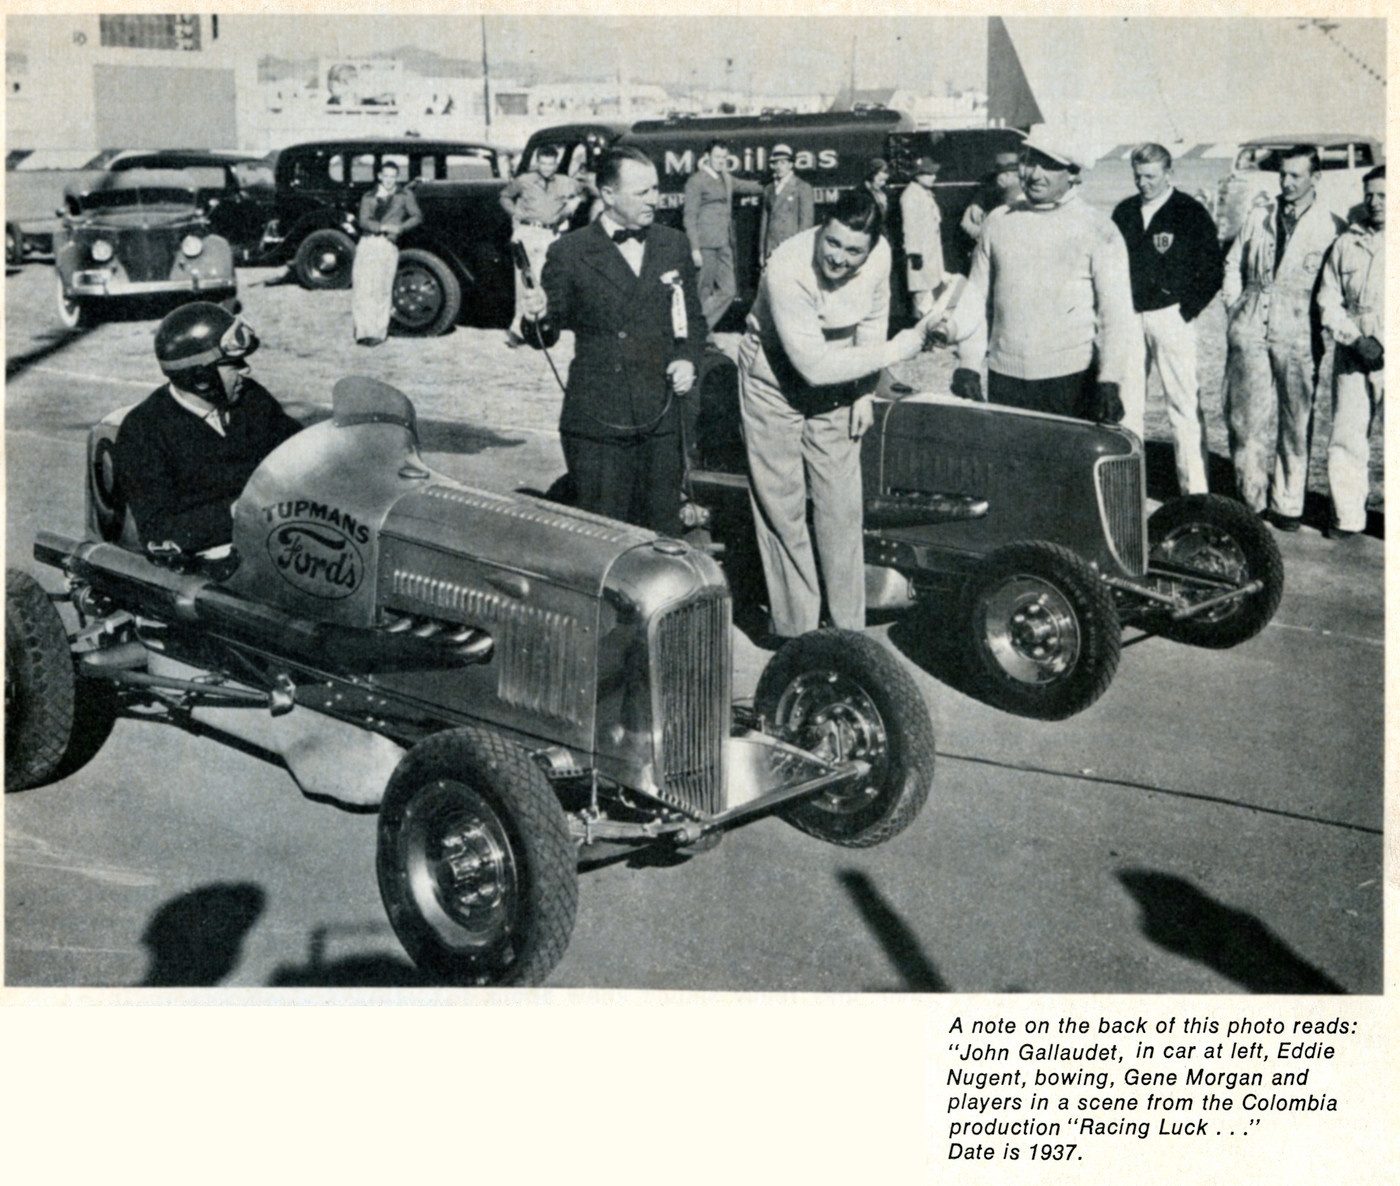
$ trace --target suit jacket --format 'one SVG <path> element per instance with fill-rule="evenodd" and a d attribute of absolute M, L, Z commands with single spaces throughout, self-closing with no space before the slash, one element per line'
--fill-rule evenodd
<path fill-rule="evenodd" d="M 359 209 L 359 226 L 362 233 L 376 234 L 381 233 L 392 227 L 396 227 L 400 233 L 416 228 L 422 221 L 421 210 L 412 192 L 404 188 L 397 189 L 389 199 L 382 219 L 375 219 L 375 212 L 378 201 L 376 185 L 362 196 Z"/>
<path fill-rule="evenodd" d="M 1195 319 L 1220 289 L 1222 277 L 1222 258 L 1215 225 L 1202 203 L 1174 188 L 1165 203 L 1155 212 L 1147 228 L 1143 225 L 1140 197 L 1130 197 L 1118 205 L 1112 214 L 1128 249 L 1134 306 L 1139 313 L 1180 305 L 1181 316 L 1187 323 Z"/>
<path fill-rule="evenodd" d="M 756 181 L 735 177 L 727 171 L 716 176 L 702 168 L 697 168 L 686 181 L 683 198 L 683 224 L 691 248 L 696 250 L 733 247 L 732 206 L 734 194 L 762 194 L 763 186 Z"/>
<path fill-rule="evenodd" d="M 640 276 L 634 274 L 601 220 L 561 237 L 549 247 L 541 281 L 548 303 L 546 314 L 532 333 L 528 320 L 526 338 L 535 347 L 553 346 L 562 330 L 573 330 L 576 342 L 560 422 L 560 433 L 597 439 L 626 437 L 651 426 L 667 404 L 667 367 L 673 360 L 688 359 L 697 365 L 703 352 L 707 328 L 697 290 L 695 269 L 685 234 L 656 223 L 648 231 Z M 672 329 L 672 286 L 660 279 L 670 271 L 679 274 L 687 316 L 687 337 L 677 340 Z M 678 432 L 677 406 L 675 401 L 652 431 L 665 434 Z"/>
<path fill-rule="evenodd" d="M 815 198 L 812 186 L 793 173 L 779 195 L 774 181 L 764 187 L 761 207 L 760 242 L 760 263 L 765 262 L 774 249 L 791 236 L 815 224 Z"/>

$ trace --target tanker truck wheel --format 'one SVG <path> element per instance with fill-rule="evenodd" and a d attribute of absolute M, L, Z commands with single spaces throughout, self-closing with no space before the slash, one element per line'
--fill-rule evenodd
<path fill-rule="evenodd" d="M 466 986 L 541 984 L 565 953 L 577 908 L 577 856 L 562 809 L 544 774 L 523 748 L 484 729 L 461 728 L 433 736 L 417 745 L 404 757 L 391 779 L 380 809 L 377 866 L 381 895 L 392 927 L 415 964 L 444 983 Z"/>

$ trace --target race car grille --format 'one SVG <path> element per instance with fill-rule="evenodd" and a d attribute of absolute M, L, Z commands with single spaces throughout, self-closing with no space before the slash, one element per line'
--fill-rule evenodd
<path fill-rule="evenodd" d="M 168 234 L 137 228 L 131 228 L 120 233 L 116 247 L 117 257 L 125 267 L 129 279 L 134 282 L 162 280 L 170 277 L 178 249 L 178 239 Z"/>
<path fill-rule="evenodd" d="M 663 800 L 692 814 L 712 815 L 724 810 L 722 754 L 730 722 L 730 601 L 721 590 L 690 601 L 667 613 L 657 624 L 652 654 L 656 712 L 660 727 L 662 751 L 658 765 L 659 794 Z"/>
<path fill-rule="evenodd" d="M 1145 571 L 1145 556 L 1143 520 L 1144 498 L 1144 469 L 1140 453 L 1126 456 L 1102 459 L 1097 463 L 1096 474 L 1100 513 L 1110 548 L 1124 570 L 1133 575 L 1142 575 Z"/>

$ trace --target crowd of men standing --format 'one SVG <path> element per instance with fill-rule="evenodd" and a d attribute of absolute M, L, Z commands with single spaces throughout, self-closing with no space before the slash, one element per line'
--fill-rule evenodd
<path fill-rule="evenodd" d="M 1206 425 L 1197 383 L 1197 318 L 1220 292 L 1227 318 L 1225 412 L 1237 497 L 1284 532 L 1298 531 L 1302 519 L 1317 389 L 1328 337 L 1334 344 L 1332 429 L 1328 455 L 1332 539 L 1348 539 L 1365 528 L 1369 434 L 1383 396 L 1384 165 L 1364 176 L 1364 199 L 1350 227 L 1330 212 L 1317 194 L 1318 152 L 1304 144 L 1282 152 L 1279 196 L 1253 205 L 1238 236 L 1222 255 L 1213 218 L 1199 201 L 1174 187 L 1171 155 L 1161 144 L 1143 144 L 1130 157 L 1137 194 L 1118 204 L 1110 219 L 1081 200 L 1075 187 L 1092 160 L 1069 136 L 1039 129 L 1026 139 L 1018 169 L 1023 196 L 980 216 L 967 296 L 948 319 L 939 336 L 958 345 L 960 364 L 952 385 L 955 394 L 981 399 L 980 367 L 985 358 L 990 401 L 1095 420 L 1120 422 L 1143 436 L 1147 379 L 1154 369 L 1162 383 L 1182 494 L 1208 491 Z"/>
<path fill-rule="evenodd" d="M 1130 155 L 1136 193 L 1107 215 L 1082 199 L 1079 184 L 1095 159 L 1069 134 L 1041 127 L 1026 139 L 1014 162 L 1001 156 L 959 224 L 976 242 L 965 288 L 950 309 L 934 158 L 917 159 L 899 201 L 905 283 L 918 325 L 889 338 L 888 163 L 872 160 L 868 178 L 817 224 L 813 190 L 794 170 L 792 148 L 775 145 L 769 185 L 731 176 L 727 143 L 711 142 L 685 187 L 683 234 L 654 224 L 659 197 L 655 165 L 633 149 L 605 155 L 595 178 L 601 215 L 593 227 L 553 242 L 580 195 L 556 176 L 557 159 L 541 155 L 540 177 L 525 176 L 502 196 L 540 285 L 520 290 L 515 333 L 539 347 L 571 327 L 577 340 L 560 426 L 581 506 L 669 533 L 677 532 L 683 465 L 676 400 L 693 387 L 704 346 L 735 298 L 734 198 L 760 196 L 760 283 L 739 351 L 741 411 L 748 449 L 754 515 L 777 634 L 799 633 L 817 625 L 824 590 L 830 618 L 854 629 L 862 625 L 859 438 L 870 423 L 869 395 L 879 369 L 941 342 L 958 350 L 951 390 L 961 397 L 1125 426 L 1144 435 L 1147 379 L 1155 369 L 1163 387 L 1182 493 L 1205 493 L 1209 486 L 1206 424 L 1197 382 L 1197 327 L 1202 311 L 1222 292 L 1228 325 L 1225 411 L 1238 498 L 1283 531 L 1297 531 L 1302 515 L 1316 391 L 1327 335 L 1334 344 L 1332 433 L 1328 453 L 1332 538 L 1346 539 L 1365 529 L 1369 432 L 1383 395 L 1384 166 L 1366 174 L 1361 211 L 1350 228 L 1328 211 L 1315 190 L 1319 154 L 1308 145 L 1283 152 L 1278 199 L 1256 203 L 1226 253 L 1206 207 L 1173 185 L 1172 155 L 1159 144 L 1143 144 Z M 817 576 L 805 509 L 810 494 L 815 510 Z"/>

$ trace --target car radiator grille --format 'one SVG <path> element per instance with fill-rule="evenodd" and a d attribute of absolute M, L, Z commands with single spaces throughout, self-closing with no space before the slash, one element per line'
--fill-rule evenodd
<path fill-rule="evenodd" d="M 162 280 L 169 278 L 174 264 L 178 245 L 178 241 L 167 234 L 140 229 L 132 229 L 122 232 L 118 246 L 118 258 L 125 268 L 129 279 L 134 282 Z"/>
<path fill-rule="evenodd" d="M 713 815 L 724 809 L 723 745 L 730 726 L 730 603 L 727 594 L 721 591 L 688 602 L 667 613 L 657 624 L 653 657 L 653 675 L 662 746 L 658 770 L 659 795 L 663 800 L 692 814 Z"/>
<path fill-rule="evenodd" d="M 1096 474 L 1101 517 L 1111 547 L 1123 568 L 1131 574 L 1140 575 L 1145 572 L 1145 546 L 1143 526 L 1144 488 L 1144 471 L 1141 454 L 1134 454 L 1129 456 L 1103 459 L 1098 464 Z"/>

